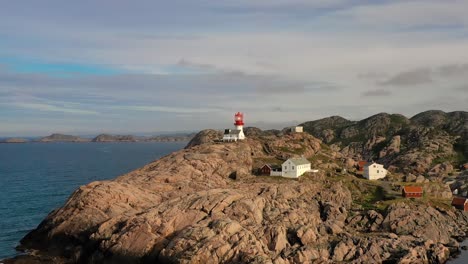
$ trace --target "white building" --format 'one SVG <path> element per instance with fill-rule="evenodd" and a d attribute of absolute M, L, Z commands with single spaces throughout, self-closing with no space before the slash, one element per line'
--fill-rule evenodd
<path fill-rule="evenodd" d="M 387 171 L 383 166 L 383 165 L 372 162 L 373 163 L 368 163 L 364 166 L 364 170 L 363 175 L 366 179 L 373 180 L 381 179 L 385 177 L 387 173 Z"/>
<path fill-rule="evenodd" d="M 229 142 L 234 141 L 241 140 L 245 139 L 245 134 L 244 136 L 243 130 L 235 129 L 225 129 L 225 131 L 223 137 L 223 141 Z"/>
<path fill-rule="evenodd" d="M 282 175 L 283 177 L 292 178 L 297 178 L 306 172 L 311 171 L 311 164 L 308 160 L 303 157 L 299 158 L 291 158 L 285 161 L 282 165 Z"/>
<path fill-rule="evenodd" d="M 293 126 L 295 127 L 291 127 L 291 132 L 302 133 L 303 131 L 303 127 L 301 126 Z"/>
<path fill-rule="evenodd" d="M 225 129 L 224 135 L 222 140 L 228 142 L 240 140 L 244 140 L 245 136 L 243 130 L 244 123 L 243 120 L 243 113 L 239 112 L 238 111 L 235 115 L 235 124 L 234 122 L 235 129 Z"/>
<path fill-rule="evenodd" d="M 286 127 L 284 131 L 287 133 L 302 133 L 303 131 L 303 127 L 301 126 L 292 126 L 290 127 Z"/>

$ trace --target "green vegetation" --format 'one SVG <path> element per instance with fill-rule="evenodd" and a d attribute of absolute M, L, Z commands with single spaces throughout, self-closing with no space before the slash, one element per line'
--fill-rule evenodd
<path fill-rule="evenodd" d="M 389 141 L 387 140 L 385 140 L 381 142 L 374 145 L 374 147 L 372 149 L 374 155 L 378 155 L 380 152 L 381 151 L 389 144 Z"/>
<path fill-rule="evenodd" d="M 279 165 L 283 163 L 283 161 L 278 159 L 274 157 L 265 157 L 263 158 L 254 158 L 254 163 L 259 163 L 263 165 L 264 164 Z"/>
<path fill-rule="evenodd" d="M 312 164 L 316 164 L 319 160 L 325 163 L 329 163 L 333 161 L 330 157 L 325 155 L 321 153 L 320 153 L 315 154 L 315 155 L 308 159 Z"/>
<path fill-rule="evenodd" d="M 406 117 L 403 117 L 405 116 L 395 114 L 391 114 L 390 117 L 391 123 L 395 125 L 400 125 L 404 126 L 408 124 L 409 123 Z"/>
<path fill-rule="evenodd" d="M 347 146 L 352 143 L 355 142 L 361 143 L 365 143 L 367 140 L 367 138 L 365 134 L 363 133 L 361 133 L 357 135 L 349 138 L 343 139 L 337 138 L 330 143 L 335 143 L 340 142 L 343 147 Z"/>
<path fill-rule="evenodd" d="M 299 155 L 303 154 L 305 151 L 305 147 L 303 146 L 300 148 L 296 148 L 280 147 L 279 149 L 280 151 L 294 154 Z"/>
<path fill-rule="evenodd" d="M 440 157 L 435 158 L 432 162 L 432 166 L 446 162 L 448 162 L 454 165 L 455 166 L 459 166 L 467 162 L 467 158 L 464 154 L 464 153 L 460 151 L 456 151 L 455 155 Z"/>

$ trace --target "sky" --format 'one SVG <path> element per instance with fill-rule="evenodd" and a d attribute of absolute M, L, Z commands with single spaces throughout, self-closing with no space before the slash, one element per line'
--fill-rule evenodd
<path fill-rule="evenodd" d="M 394 0 L 186 0 L 161 1 L 157 0 L 86 0 L 74 1 L 52 0 L 0 1 L 0 136 L 39 136 L 55 132 L 72 134 L 123 133 L 154 133 L 164 131 L 195 131 L 207 128 L 227 128 L 232 126 L 234 112 L 245 112 L 245 125 L 274 128 L 335 115 L 357 120 L 382 112 L 403 114 L 409 117 L 424 110 L 437 109 L 448 111 L 468 111 L 468 0 Z"/>

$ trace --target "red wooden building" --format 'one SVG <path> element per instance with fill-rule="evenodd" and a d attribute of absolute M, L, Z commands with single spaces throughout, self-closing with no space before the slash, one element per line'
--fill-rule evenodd
<path fill-rule="evenodd" d="M 468 199 L 466 198 L 458 197 L 454 197 L 451 204 L 456 208 L 464 211 L 468 211 Z"/>
<path fill-rule="evenodd" d="M 468 170 L 468 163 L 464 163 L 466 164 L 461 165 L 461 169 L 464 170 Z"/>
<path fill-rule="evenodd" d="M 423 188 L 419 186 L 404 186 L 402 190 L 402 196 L 407 198 L 414 197 L 422 197 L 423 193 Z"/>
<path fill-rule="evenodd" d="M 266 164 L 260 168 L 259 174 L 262 175 L 270 175 L 272 169 L 271 165 L 267 164 Z"/>
<path fill-rule="evenodd" d="M 364 170 L 364 168 L 367 163 L 367 161 L 359 161 L 357 165 L 357 169 L 359 172 L 363 172 Z"/>

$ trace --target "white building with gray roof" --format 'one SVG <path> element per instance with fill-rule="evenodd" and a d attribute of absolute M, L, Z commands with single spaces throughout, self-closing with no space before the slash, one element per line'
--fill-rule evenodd
<path fill-rule="evenodd" d="M 283 177 L 292 178 L 297 178 L 304 174 L 306 172 L 312 171 L 311 170 L 311 164 L 306 158 L 302 157 L 298 158 L 291 158 L 285 161 L 282 165 L 282 175 Z"/>

